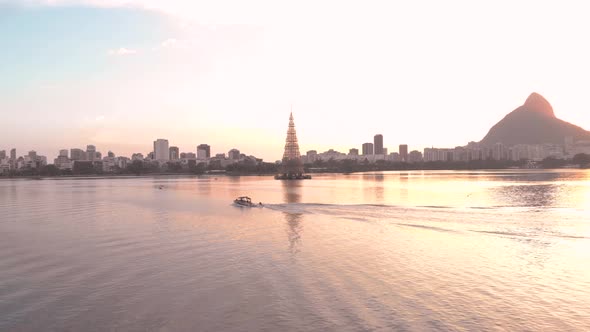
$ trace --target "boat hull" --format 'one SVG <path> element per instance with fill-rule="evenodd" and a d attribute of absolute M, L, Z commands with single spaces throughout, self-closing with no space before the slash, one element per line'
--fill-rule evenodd
<path fill-rule="evenodd" d="M 234 204 L 241 207 L 252 207 L 256 206 L 255 204 L 251 203 L 238 202 L 234 201 Z"/>

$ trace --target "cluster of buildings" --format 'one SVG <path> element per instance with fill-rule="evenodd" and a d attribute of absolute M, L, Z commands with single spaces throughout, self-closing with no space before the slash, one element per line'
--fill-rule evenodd
<path fill-rule="evenodd" d="M 331 160 L 351 160 L 366 161 L 373 163 L 380 160 L 394 162 L 403 162 L 410 163 L 421 162 L 423 159 L 422 152 L 416 150 L 410 151 L 407 144 L 400 144 L 397 152 L 390 152 L 383 146 L 383 135 L 378 134 L 374 136 L 373 143 L 369 142 L 363 143 L 360 150 L 356 148 L 351 148 L 348 153 L 339 152 L 332 149 L 321 153 L 319 153 L 315 150 L 308 151 L 302 157 L 303 163 L 312 163 L 319 160 L 326 161 Z"/>
<path fill-rule="evenodd" d="M 176 169 L 188 169 L 202 163 L 206 166 L 212 165 L 217 168 L 222 169 L 232 164 L 242 162 L 261 163 L 262 159 L 245 155 L 237 149 L 231 149 L 227 154 L 221 153 L 211 156 L 211 146 L 204 144 L 198 145 L 195 152 L 180 152 L 178 147 L 169 145 L 168 139 L 157 139 L 153 144 L 153 150 L 145 156 L 141 153 L 134 153 L 131 157 L 117 156 L 110 150 L 105 156 L 92 145 L 87 145 L 86 150 L 76 148 L 60 150 L 58 155 L 52 163 L 55 167 L 63 171 L 79 170 L 83 169 L 106 173 L 112 173 L 124 169 L 137 159 L 150 167 L 165 170 L 172 167 Z M 18 157 L 16 149 L 12 149 L 8 156 L 5 150 L 0 150 L 0 174 L 14 171 L 18 172 L 36 169 L 46 166 L 48 162 L 47 157 L 37 155 L 36 151 L 30 151 L 27 155 Z"/>
<path fill-rule="evenodd" d="M 9 172 L 13 170 L 25 169 L 38 168 L 47 165 L 47 157 L 39 155 L 34 151 L 30 151 L 27 155 L 23 156 L 17 157 L 16 149 L 11 149 L 8 155 L 5 150 L 0 150 L 0 174 Z"/>
<path fill-rule="evenodd" d="M 502 143 L 497 143 L 491 146 L 483 146 L 475 142 L 470 142 L 467 146 L 451 148 L 428 148 L 424 149 L 424 161 L 461 161 L 484 160 L 509 161 L 519 161 L 523 160 L 532 161 L 540 161 L 547 158 L 562 159 L 571 159 L 577 154 L 585 153 L 590 155 L 590 141 L 574 141 L 574 137 L 564 137 L 564 144 L 519 144 L 508 146 Z"/>
<path fill-rule="evenodd" d="M 234 148 L 225 153 L 218 153 L 212 156 L 211 147 L 207 144 L 201 144 L 197 146 L 196 153 L 192 152 L 180 152 L 179 148 L 175 146 L 169 146 L 168 139 L 157 139 L 153 144 L 153 151 L 149 153 L 146 157 L 139 153 L 133 154 L 131 160 L 140 160 L 161 166 L 165 165 L 178 164 L 184 168 L 188 168 L 194 165 L 202 163 L 208 166 L 213 165 L 218 168 L 224 168 L 230 165 L 241 162 L 258 164 L 263 160 L 251 155 L 247 155 Z"/>
<path fill-rule="evenodd" d="M 492 146 L 483 146 L 476 142 L 471 142 L 465 146 L 461 146 L 453 148 L 426 148 L 421 152 L 417 150 L 409 151 L 407 144 L 400 144 L 397 152 L 390 152 L 383 145 L 383 135 L 377 133 L 374 137 L 373 143 L 363 143 L 360 150 L 356 148 L 351 148 L 348 153 L 339 152 L 332 149 L 319 153 L 315 150 L 311 150 L 301 157 L 304 163 L 312 163 L 319 160 L 325 161 L 332 160 L 351 160 L 366 161 L 373 163 L 379 160 L 394 162 L 416 163 L 421 162 L 449 162 L 458 161 L 467 162 L 477 160 L 516 161 L 524 160 L 533 161 L 540 161 L 547 158 L 564 159 L 570 159 L 581 153 L 590 154 L 590 141 L 574 141 L 574 137 L 564 137 L 564 144 L 520 144 L 509 146 L 499 143 Z"/>
<path fill-rule="evenodd" d="M 590 154 L 590 141 L 575 141 L 573 137 L 566 137 L 563 144 L 520 144 L 509 146 L 499 143 L 492 146 L 482 146 L 474 141 L 466 145 L 453 148 L 426 148 L 421 152 L 417 150 L 410 151 L 407 144 L 400 144 L 397 152 L 390 152 L 383 146 L 383 135 L 377 133 L 372 142 L 362 144 L 361 149 L 351 148 L 346 154 L 332 149 L 319 153 L 315 150 L 311 150 L 301 157 L 303 163 L 312 163 L 317 161 L 342 160 L 353 160 L 374 163 L 380 160 L 392 162 L 417 163 L 422 162 L 467 162 L 477 160 L 518 161 L 522 160 L 539 161 L 547 158 L 570 159 L 581 153 Z M 53 162 L 56 168 L 65 171 L 87 169 L 95 172 L 112 173 L 125 169 L 131 163 L 138 160 L 149 167 L 165 171 L 174 166 L 175 170 L 188 169 L 202 163 L 211 169 L 223 169 L 232 164 L 243 162 L 253 165 L 261 163 L 262 159 L 245 155 L 237 149 L 232 149 L 226 153 L 211 154 L 211 147 L 206 144 L 198 145 L 195 152 L 181 152 L 177 146 L 170 146 L 167 139 L 157 139 L 153 144 L 153 150 L 145 156 L 141 153 L 134 153 L 130 158 L 116 155 L 110 151 L 105 156 L 92 145 L 87 145 L 86 150 L 76 148 L 60 150 Z M 7 174 L 13 171 L 18 172 L 41 168 L 48 164 L 47 157 L 39 155 L 34 151 L 29 151 L 27 155 L 17 157 L 17 149 L 11 149 L 9 153 L 0 149 L 0 174 Z"/>

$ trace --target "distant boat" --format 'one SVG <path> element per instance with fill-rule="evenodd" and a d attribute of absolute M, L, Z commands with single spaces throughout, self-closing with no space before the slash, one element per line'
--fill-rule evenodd
<path fill-rule="evenodd" d="M 234 204 L 235 204 L 242 207 L 257 207 L 262 206 L 262 205 L 261 201 L 259 204 L 252 203 L 251 198 L 250 198 L 246 196 L 241 196 L 243 197 L 238 197 L 238 198 L 234 200 Z"/>

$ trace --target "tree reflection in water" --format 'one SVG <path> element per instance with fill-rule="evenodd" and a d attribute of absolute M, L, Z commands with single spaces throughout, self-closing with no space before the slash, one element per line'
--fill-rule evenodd
<path fill-rule="evenodd" d="M 289 242 L 289 250 L 293 256 L 300 251 L 301 243 L 301 236 L 303 229 L 302 223 L 303 218 L 303 214 L 301 213 L 283 212 L 284 215 L 287 222 L 287 231 Z M 301 181 L 293 180 L 283 180 L 282 185 L 284 198 L 284 202 L 288 204 L 301 203 L 301 188 L 302 184 Z"/>

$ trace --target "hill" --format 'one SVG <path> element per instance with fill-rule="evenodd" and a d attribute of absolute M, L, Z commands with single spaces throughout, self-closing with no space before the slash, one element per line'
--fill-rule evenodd
<path fill-rule="evenodd" d="M 547 100 L 539 94 L 533 92 L 527 99 L 524 104 L 507 115 L 499 122 L 490 129 L 488 133 L 482 140 L 480 144 L 484 146 L 491 146 L 499 142 L 508 146 L 512 146 L 518 144 L 542 144 L 546 143 L 563 144 L 565 137 L 571 136 L 576 140 L 590 140 L 590 132 L 582 128 L 557 118 L 554 113 L 553 108 Z"/>

